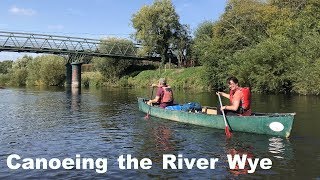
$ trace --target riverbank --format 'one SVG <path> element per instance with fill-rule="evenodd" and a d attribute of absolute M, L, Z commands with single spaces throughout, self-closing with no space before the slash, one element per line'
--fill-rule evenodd
<path fill-rule="evenodd" d="M 104 86 L 125 87 L 134 87 L 138 88 L 143 87 L 148 87 L 153 83 L 157 83 L 159 78 L 162 77 L 166 78 L 169 85 L 176 89 L 182 89 L 197 90 L 208 91 L 210 86 L 210 85 L 206 83 L 204 78 L 205 70 L 203 66 L 197 66 L 199 67 L 194 67 L 174 69 L 150 70 L 143 71 L 136 75 L 132 77 L 128 76 L 123 77 L 118 80 L 107 80 L 109 81 L 104 80 L 102 75 L 98 72 L 84 72 L 82 75 L 82 84 L 85 86 Z"/>

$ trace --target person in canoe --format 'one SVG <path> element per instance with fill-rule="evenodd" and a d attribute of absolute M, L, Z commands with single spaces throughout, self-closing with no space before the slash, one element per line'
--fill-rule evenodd
<path fill-rule="evenodd" d="M 218 108 L 218 114 L 220 114 L 223 109 L 226 115 L 231 115 L 250 116 L 251 114 L 251 106 L 250 108 L 251 102 L 251 96 L 250 89 L 247 87 L 240 87 L 238 81 L 239 80 L 235 77 L 230 77 L 226 80 L 229 86 L 230 92 L 229 94 L 222 92 L 217 92 L 217 96 L 219 94 L 229 99 L 230 101 L 230 105 L 224 106 Z"/>
<path fill-rule="evenodd" d="M 152 88 L 157 87 L 157 92 L 155 98 L 148 101 L 147 104 L 150 105 L 158 105 L 162 108 L 164 108 L 168 106 L 173 105 L 173 92 L 170 86 L 167 85 L 166 82 L 165 78 L 160 78 L 159 81 L 158 85 L 156 84 L 152 84 Z"/>

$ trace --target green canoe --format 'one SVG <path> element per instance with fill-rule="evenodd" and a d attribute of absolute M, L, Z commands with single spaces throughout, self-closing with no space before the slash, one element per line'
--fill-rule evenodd
<path fill-rule="evenodd" d="M 295 113 L 253 113 L 253 116 L 227 116 L 227 120 L 230 127 L 233 131 L 247 132 L 252 133 L 272 135 L 278 136 L 289 137 L 292 127 Z M 149 115 L 152 116 L 175 121 L 192 124 L 208 127 L 220 129 L 225 129 L 224 119 L 222 115 L 207 114 L 206 112 L 190 112 L 175 110 L 171 110 L 160 108 L 156 106 L 150 106 L 145 103 L 147 99 L 143 98 L 138 98 L 139 110 L 146 113 L 149 111 Z"/>

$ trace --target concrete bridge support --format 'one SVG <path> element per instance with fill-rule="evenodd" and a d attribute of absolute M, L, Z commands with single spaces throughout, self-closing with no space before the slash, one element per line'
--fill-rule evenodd
<path fill-rule="evenodd" d="M 81 87 L 81 69 L 82 63 L 74 62 L 75 63 L 71 63 L 72 67 L 72 78 L 71 87 L 77 88 Z"/>
<path fill-rule="evenodd" d="M 65 65 L 66 67 L 66 87 L 71 87 L 72 79 L 72 67 L 70 63 L 69 62 Z"/>

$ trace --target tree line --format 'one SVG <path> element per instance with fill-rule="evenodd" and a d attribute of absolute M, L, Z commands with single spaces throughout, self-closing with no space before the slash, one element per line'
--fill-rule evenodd
<path fill-rule="evenodd" d="M 205 67 L 204 81 L 213 89 L 226 88 L 226 78 L 231 75 L 239 78 L 242 85 L 251 87 L 252 91 L 264 93 L 285 93 L 320 94 L 320 85 L 318 81 L 320 73 L 320 27 L 320 1 L 314 0 L 228 0 L 225 11 L 217 21 L 211 21 L 204 22 L 198 26 L 191 40 L 186 25 L 180 24 L 179 19 L 170 0 L 156 0 L 152 6 L 143 6 L 138 13 L 134 14 L 132 20 L 133 26 L 136 30 L 134 37 L 144 45 L 154 48 L 146 51 L 162 54 L 162 62 L 167 62 L 166 53 L 169 48 L 177 58 L 183 53 L 185 61 L 193 60 Z"/>
<path fill-rule="evenodd" d="M 227 5 L 224 13 L 217 22 L 205 22 L 201 24 L 195 33 L 194 46 L 194 54 L 207 69 L 207 81 L 215 88 L 219 88 L 225 84 L 225 77 L 232 75 L 237 76 L 244 85 L 252 87 L 253 91 L 267 93 L 285 93 L 316 94 L 320 94 L 320 86 L 318 82 L 320 70 L 320 46 L 318 45 L 320 41 L 320 1 L 316 0 L 269 0 L 265 1 L 251 0 L 230 0 Z"/>
<path fill-rule="evenodd" d="M 200 23 L 192 35 L 188 24 L 180 24 L 179 17 L 171 0 L 155 0 L 153 4 L 143 6 L 139 11 L 132 15 L 132 25 L 135 30 L 132 36 L 134 41 L 140 43 L 142 48 L 138 54 L 153 56 L 158 54 L 161 58 L 160 69 L 167 63 L 176 63 L 179 68 L 191 62 L 195 65 L 201 65 L 205 69 L 202 80 L 212 89 L 226 89 L 226 78 L 231 75 L 238 77 L 242 86 L 250 86 L 253 92 L 268 93 L 279 93 L 320 94 L 320 85 L 317 81 L 320 76 L 320 23 L 320 0 L 229 0 L 223 13 L 217 21 L 207 21 Z M 145 69 L 155 68 L 153 63 L 150 67 L 132 60 L 108 58 L 93 58 L 93 70 L 100 73 L 105 81 L 117 81 L 123 77 L 132 76 Z M 38 72 L 29 73 L 24 81 L 14 83 L 21 84 L 42 84 L 53 85 L 60 84 L 60 80 L 65 72 L 56 76 L 57 80 L 53 81 L 43 77 L 39 78 Z M 0 63 L 0 82 L 9 78 L 5 74 L 23 78 L 26 74 L 23 69 L 22 62 L 14 61 L 10 72 L 3 72 L 4 63 Z M 133 42 L 121 39 L 112 39 L 114 41 L 133 46 Z M 110 40 L 109 44 L 101 44 L 101 50 L 110 48 Z M 33 65 L 35 69 L 46 66 L 39 63 Z M 33 69 L 30 64 L 27 69 Z"/>

